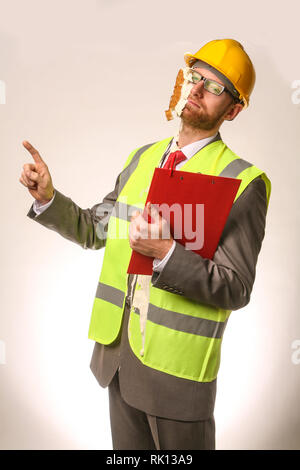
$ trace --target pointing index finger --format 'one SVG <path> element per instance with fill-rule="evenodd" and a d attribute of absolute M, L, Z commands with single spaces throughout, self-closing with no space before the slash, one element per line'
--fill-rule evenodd
<path fill-rule="evenodd" d="M 44 163 L 44 162 L 38 151 L 27 141 L 23 141 L 23 146 L 29 151 L 33 158 L 36 163 Z"/>

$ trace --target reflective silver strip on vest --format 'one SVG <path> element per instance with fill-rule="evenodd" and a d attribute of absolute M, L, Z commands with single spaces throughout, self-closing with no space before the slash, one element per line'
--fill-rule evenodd
<path fill-rule="evenodd" d="M 95 297 L 104 300 L 117 306 L 121 308 L 123 307 L 124 293 L 124 292 L 114 287 L 99 282 L 97 288 L 96 294 Z"/>
<path fill-rule="evenodd" d="M 211 320 L 195 317 L 164 309 L 157 307 L 152 304 L 149 304 L 147 319 L 157 324 L 179 331 L 211 338 L 222 338 L 227 322 L 218 322 Z M 134 311 L 139 314 L 138 308 Z"/>
<path fill-rule="evenodd" d="M 249 167 L 253 166 L 253 164 L 248 162 L 247 161 L 240 158 L 238 158 L 229 163 L 218 176 L 235 178 L 244 170 Z"/>
<path fill-rule="evenodd" d="M 130 177 L 137 167 L 141 156 L 150 147 L 155 144 L 153 143 L 145 145 L 138 150 L 137 151 L 131 160 L 129 164 L 122 172 L 120 176 L 119 189 L 119 195 L 122 190 Z"/>

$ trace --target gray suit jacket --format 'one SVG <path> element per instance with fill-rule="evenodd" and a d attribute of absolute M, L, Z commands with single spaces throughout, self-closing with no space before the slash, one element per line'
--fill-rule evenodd
<path fill-rule="evenodd" d="M 255 268 L 264 235 L 267 205 L 265 184 L 261 178 L 257 178 L 250 184 L 233 205 L 213 260 L 204 259 L 193 252 L 185 250 L 178 242 L 162 273 L 153 273 L 152 280 L 155 287 L 171 291 L 175 288 L 189 298 L 202 303 L 226 309 L 233 310 L 243 307 L 248 303 L 255 277 Z M 216 380 L 209 383 L 201 383 L 176 377 L 144 366 L 132 352 L 128 342 L 127 328 L 129 309 L 127 304 L 124 310 L 122 326 L 119 336 L 111 345 L 105 346 L 96 342 L 91 362 L 91 368 L 100 385 L 105 388 L 110 382 L 115 373 L 119 370 L 120 390 L 125 401 L 130 405 L 153 415 L 173 419 L 188 421 L 207 419 L 213 415 L 216 391 Z M 96 227 L 101 218 L 101 206 L 105 207 L 108 203 L 113 204 L 118 196 L 119 174 L 114 190 L 103 199 L 102 203 L 94 205 L 91 209 L 82 209 L 70 199 L 57 190 L 53 203 L 45 212 L 37 217 L 31 206 L 28 216 L 46 227 L 55 231 L 84 248 L 99 249 L 106 243 L 97 237 Z"/>

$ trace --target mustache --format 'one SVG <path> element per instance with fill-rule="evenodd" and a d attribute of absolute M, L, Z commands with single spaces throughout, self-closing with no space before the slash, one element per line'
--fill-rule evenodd
<path fill-rule="evenodd" d="M 188 98 L 188 102 L 190 102 L 195 105 L 199 107 L 200 107 L 200 104 L 196 102 L 198 101 L 194 100 L 196 99 Z"/>
<path fill-rule="evenodd" d="M 198 99 L 192 95 L 190 95 L 187 100 L 187 104 L 189 104 L 189 100 L 190 101 L 196 105 L 197 107 L 205 112 L 207 112 L 207 110 L 205 104 L 203 102 L 199 102 L 199 99 Z"/>

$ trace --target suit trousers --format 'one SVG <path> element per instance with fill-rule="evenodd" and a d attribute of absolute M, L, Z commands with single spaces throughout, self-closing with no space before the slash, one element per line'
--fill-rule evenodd
<path fill-rule="evenodd" d="M 198 421 L 185 421 L 173 420 L 151 415 L 146 413 L 127 404 L 121 395 L 119 384 L 119 375 L 117 371 L 108 387 L 109 395 L 109 405 L 111 428 L 113 447 L 114 450 L 215 450 L 215 425 L 214 418 Z"/>

